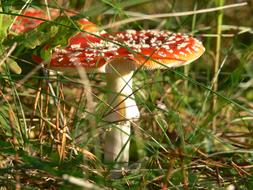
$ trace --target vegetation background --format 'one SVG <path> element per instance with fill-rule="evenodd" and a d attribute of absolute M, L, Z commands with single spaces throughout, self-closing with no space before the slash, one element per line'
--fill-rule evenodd
<path fill-rule="evenodd" d="M 82 0 L 36 0 L 1 0 L 0 29 L 0 189 L 169 189 L 253 189 L 253 44 L 253 1 L 229 0 Z M 48 52 L 41 50 L 42 45 L 51 42 L 51 33 L 40 28 L 33 30 L 29 35 L 12 33 L 9 29 L 17 15 L 21 14 L 28 7 L 46 10 L 46 6 L 64 10 L 73 10 L 101 27 L 127 19 L 151 14 L 174 13 L 205 9 L 201 14 L 196 14 L 145 19 L 106 28 L 107 32 L 120 31 L 128 29 L 159 29 L 192 34 L 202 41 L 207 50 L 202 57 L 187 67 L 168 70 L 146 71 L 137 71 L 134 80 L 135 95 L 141 114 L 140 120 L 136 122 L 131 140 L 131 151 L 129 167 L 119 179 L 110 179 L 111 166 L 103 163 L 103 131 L 109 126 L 103 122 L 99 111 L 103 104 L 102 100 L 106 92 L 103 74 L 88 74 L 89 82 L 92 88 L 92 102 L 87 100 L 87 82 L 78 76 L 55 74 L 48 77 L 41 68 L 31 61 L 31 54 L 36 53 L 48 57 Z M 54 46 L 66 44 L 66 39 L 71 32 L 56 23 L 55 26 L 59 28 Z M 234 4 L 234 7 L 207 12 L 212 8 Z M 47 21 L 47 27 L 53 24 Z M 248 3 L 242 6 L 243 1 Z"/>

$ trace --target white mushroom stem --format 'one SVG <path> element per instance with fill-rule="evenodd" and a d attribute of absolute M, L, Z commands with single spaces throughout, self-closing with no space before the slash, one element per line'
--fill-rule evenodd
<path fill-rule="evenodd" d="M 110 127 L 106 132 L 104 148 L 104 156 L 105 162 L 111 163 L 115 161 L 118 163 L 128 163 L 129 159 L 129 151 L 131 128 L 131 121 L 134 119 L 138 119 L 140 115 L 139 111 L 134 98 L 132 87 L 133 64 L 129 60 L 119 59 L 121 60 L 116 60 L 107 65 L 107 90 L 109 91 L 108 100 L 108 104 L 110 105 L 107 117 L 104 119 L 110 123 L 114 123 Z M 124 61 L 124 63 L 121 62 Z"/>

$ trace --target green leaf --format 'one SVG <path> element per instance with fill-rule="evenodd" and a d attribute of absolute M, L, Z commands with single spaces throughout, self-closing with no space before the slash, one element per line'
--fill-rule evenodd
<path fill-rule="evenodd" d="M 38 31 L 37 32 L 33 32 L 25 34 L 23 41 L 23 45 L 27 48 L 29 49 L 33 49 L 42 44 L 46 37 L 47 39 L 47 36 L 42 32 Z"/>
<path fill-rule="evenodd" d="M 8 111 L 8 107 L 6 103 L 2 103 L 2 105 L 0 107 L 0 125 L 2 129 L 0 130 L 4 130 L 6 132 L 5 135 L 8 134 L 6 135 L 10 135 L 9 125 L 8 116 L 9 118 Z"/>
<path fill-rule="evenodd" d="M 223 6 L 225 2 L 225 0 L 215 0 L 216 7 L 217 6 Z"/>
<path fill-rule="evenodd" d="M 7 35 L 7 31 L 9 26 L 10 26 L 11 22 L 11 16 L 7 15 L 2 15 L 4 14 L 0 15 L 0 42 L 3 42 Z M 2 45 L 2 43 L 0 43 L 1 47 Z"/>
<path fill-rule="evenodd" d="M 1 0 L 1 6 L 3 11 L 6 12 L 10 12 L 14 9 L 13 8 L 21 9 L 26 3 L 26 1 L 22 0 Z M 37 3 L 35 2 L 36 3 L 31 3 L 33 4 Z"/>
<path fill-rule="evenodd" d="M 11 7 L 10 1 L 8 0 L 1 0 L 2 11 L 3 10 L 5 12 L 9 12 Z"/>
<path fill-rule="evenodd" d="M 10 70 L 16 74 L 21 74 L 22 70 L 19 66 L 16 61 L 10 58 L 7 58 L 6 63 L 7 64 L 9 65 Z"/>
<path fill-rule="evenodd" d="M 77 29 L 71 20 L 67 17 L 58 17 L 55 21 L 51 22 L 47 21 L 43 23 L 36 28 L 25 33 L 5 40 L 4 44 L 6 45 L 10 45 L 14 43 L 14 42 L 18 42 L 18 46 L 21 48 L 34 49 L 39 46 L 41 47 L 45 45 L 50 45 L 50 47 L 54 47 L 60 45 L 66 45 L 68 42 L 69 37 L 73 35 L 77 30 Z"/>

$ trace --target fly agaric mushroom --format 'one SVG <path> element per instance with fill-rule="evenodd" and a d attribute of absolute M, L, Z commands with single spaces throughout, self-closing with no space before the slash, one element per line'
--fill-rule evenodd
<path fill-rule="evenodd" d="M 132 87 L 132 80 L 133 72 L 140 67 L 150 70 L 159 68 L 178 67 L 188 64 L 197 59 L 202 55 L 205 50 L 201 42 L 194 38 L 186 35 L 178 34 L 167 31 L 162 31 L 150 30 L 144 31 L 126 30 L 128 31 L 115 33 L 111 35 L 106 33 L 100 34 L 101 38 L 88 35 L 84 38 L 79 37 L 74 40 L 70 40 L 70 44 L 65 48 L 56 48 L 53 53 L 49 68 L 60 70 L 72 70 L 78 67 L 84 67 L 87 71 L 92 70 L 96 70 L 103 73 L 107 73 L 107 88 L 110 92 L 108 99 L 109 111 L 106 115 L 105 120 L 116 125 L 106 132 L 104 150 L 104 158 L 106 162 L 111 162 L 115 161 L 128 163 L 129 157 L 129 142 L 131 123 L 134 119 L 138 119 L 140 114 L 134 98 Z"/>

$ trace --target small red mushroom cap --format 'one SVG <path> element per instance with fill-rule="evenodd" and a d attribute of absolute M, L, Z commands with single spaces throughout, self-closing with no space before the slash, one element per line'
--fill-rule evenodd
<path fill-rule="evenodd" d="M 23 14 L 25 16 L 18 16 L 13 25 L 11 29 L 13 31 L 17 33 L 21 33 L 26 32 L 37 27 L 39 25 L 45 21 L 39 19 L 45 19 L 47 20 L 49 19 L 47 14 L 46 11 L 45 11 L 41 9 L 37 9 L 30 7 L 28 8 L 27 8 Z M 50 13 L 52 18 L 57 18 L 55 17 L 59 16 L 60 12 L 58 9 L 54 9 L 50 8 Z M 36 17 L 34 18 L 28 18 L 30 17 Z M 38 19 L 36 19 L 37 17 Z"/>
<path fill-rule="evenodd" d="M 176 67 L 191 63 L 202 55 L 205 49 L 200 41 L 187 35 L 174 33 L 168 31 L 146 30 L 141 31 L 127 30 L 128 31 L 111 34 L 106 33 L 100 34 L 101 38 L 96 37 L 89 35 L 82 37 L 81 35 L 77 36 L 75 40 L 70 40 L 70 44 L 65 48 L 55 48 L 50 65 L 51 68 L 62 70 L 69 68 L 84 67 L 87 69 L 99 69 L 103 72 L 105 72 L 103 66 L 112 61 L 119 59 L 128 59 L 134 61 L 136 67 L 142 66 L 147 69 L 151 69 L 167 67 Z"/>
<path fill-rule="evenodd" d="M 34 28 L 43 22 L 42 20 L 34 19 L 26 17 L 20 16 L 18 16 L 12 27 L 12 31 L 16 32 L 17 33 L 22 33 L 30 30 Z M 44 14 L 42 10 L 28 9 L 24 14 L 24 16 L 28 16 L 41 18 L 45 18 Z"/>
<path fill-rule="evenodd" d="M 46 10 L 38 9 L 32 7 L 28 7 L 25 11 L 22 15 L 23 16 L 17 16 L 17 17 L 11 29 L 12 31 L 20 34 L 28 31 L 35 28 L 39 25 L 44 22 L 42 19 L 49 20 L 49 16 Z M 86 30 L 92 32 L 96 31 L 98 30 L 96 25 L 85 18 L 81 18 L 76 21 L 78 25 L 79 25 L 81 30 Z M 55 19 L 56 17 L 60 16 L 61 12 L 59 9 L 49 8 L 49 11 L 51 19 Z M 76 15 L 75 11 L 67 10 L 66 9 L 65 14 L 68 16 L 72 16 Z M 28 18 L 30 17 L 35 17 L 33 18 Z"/>

